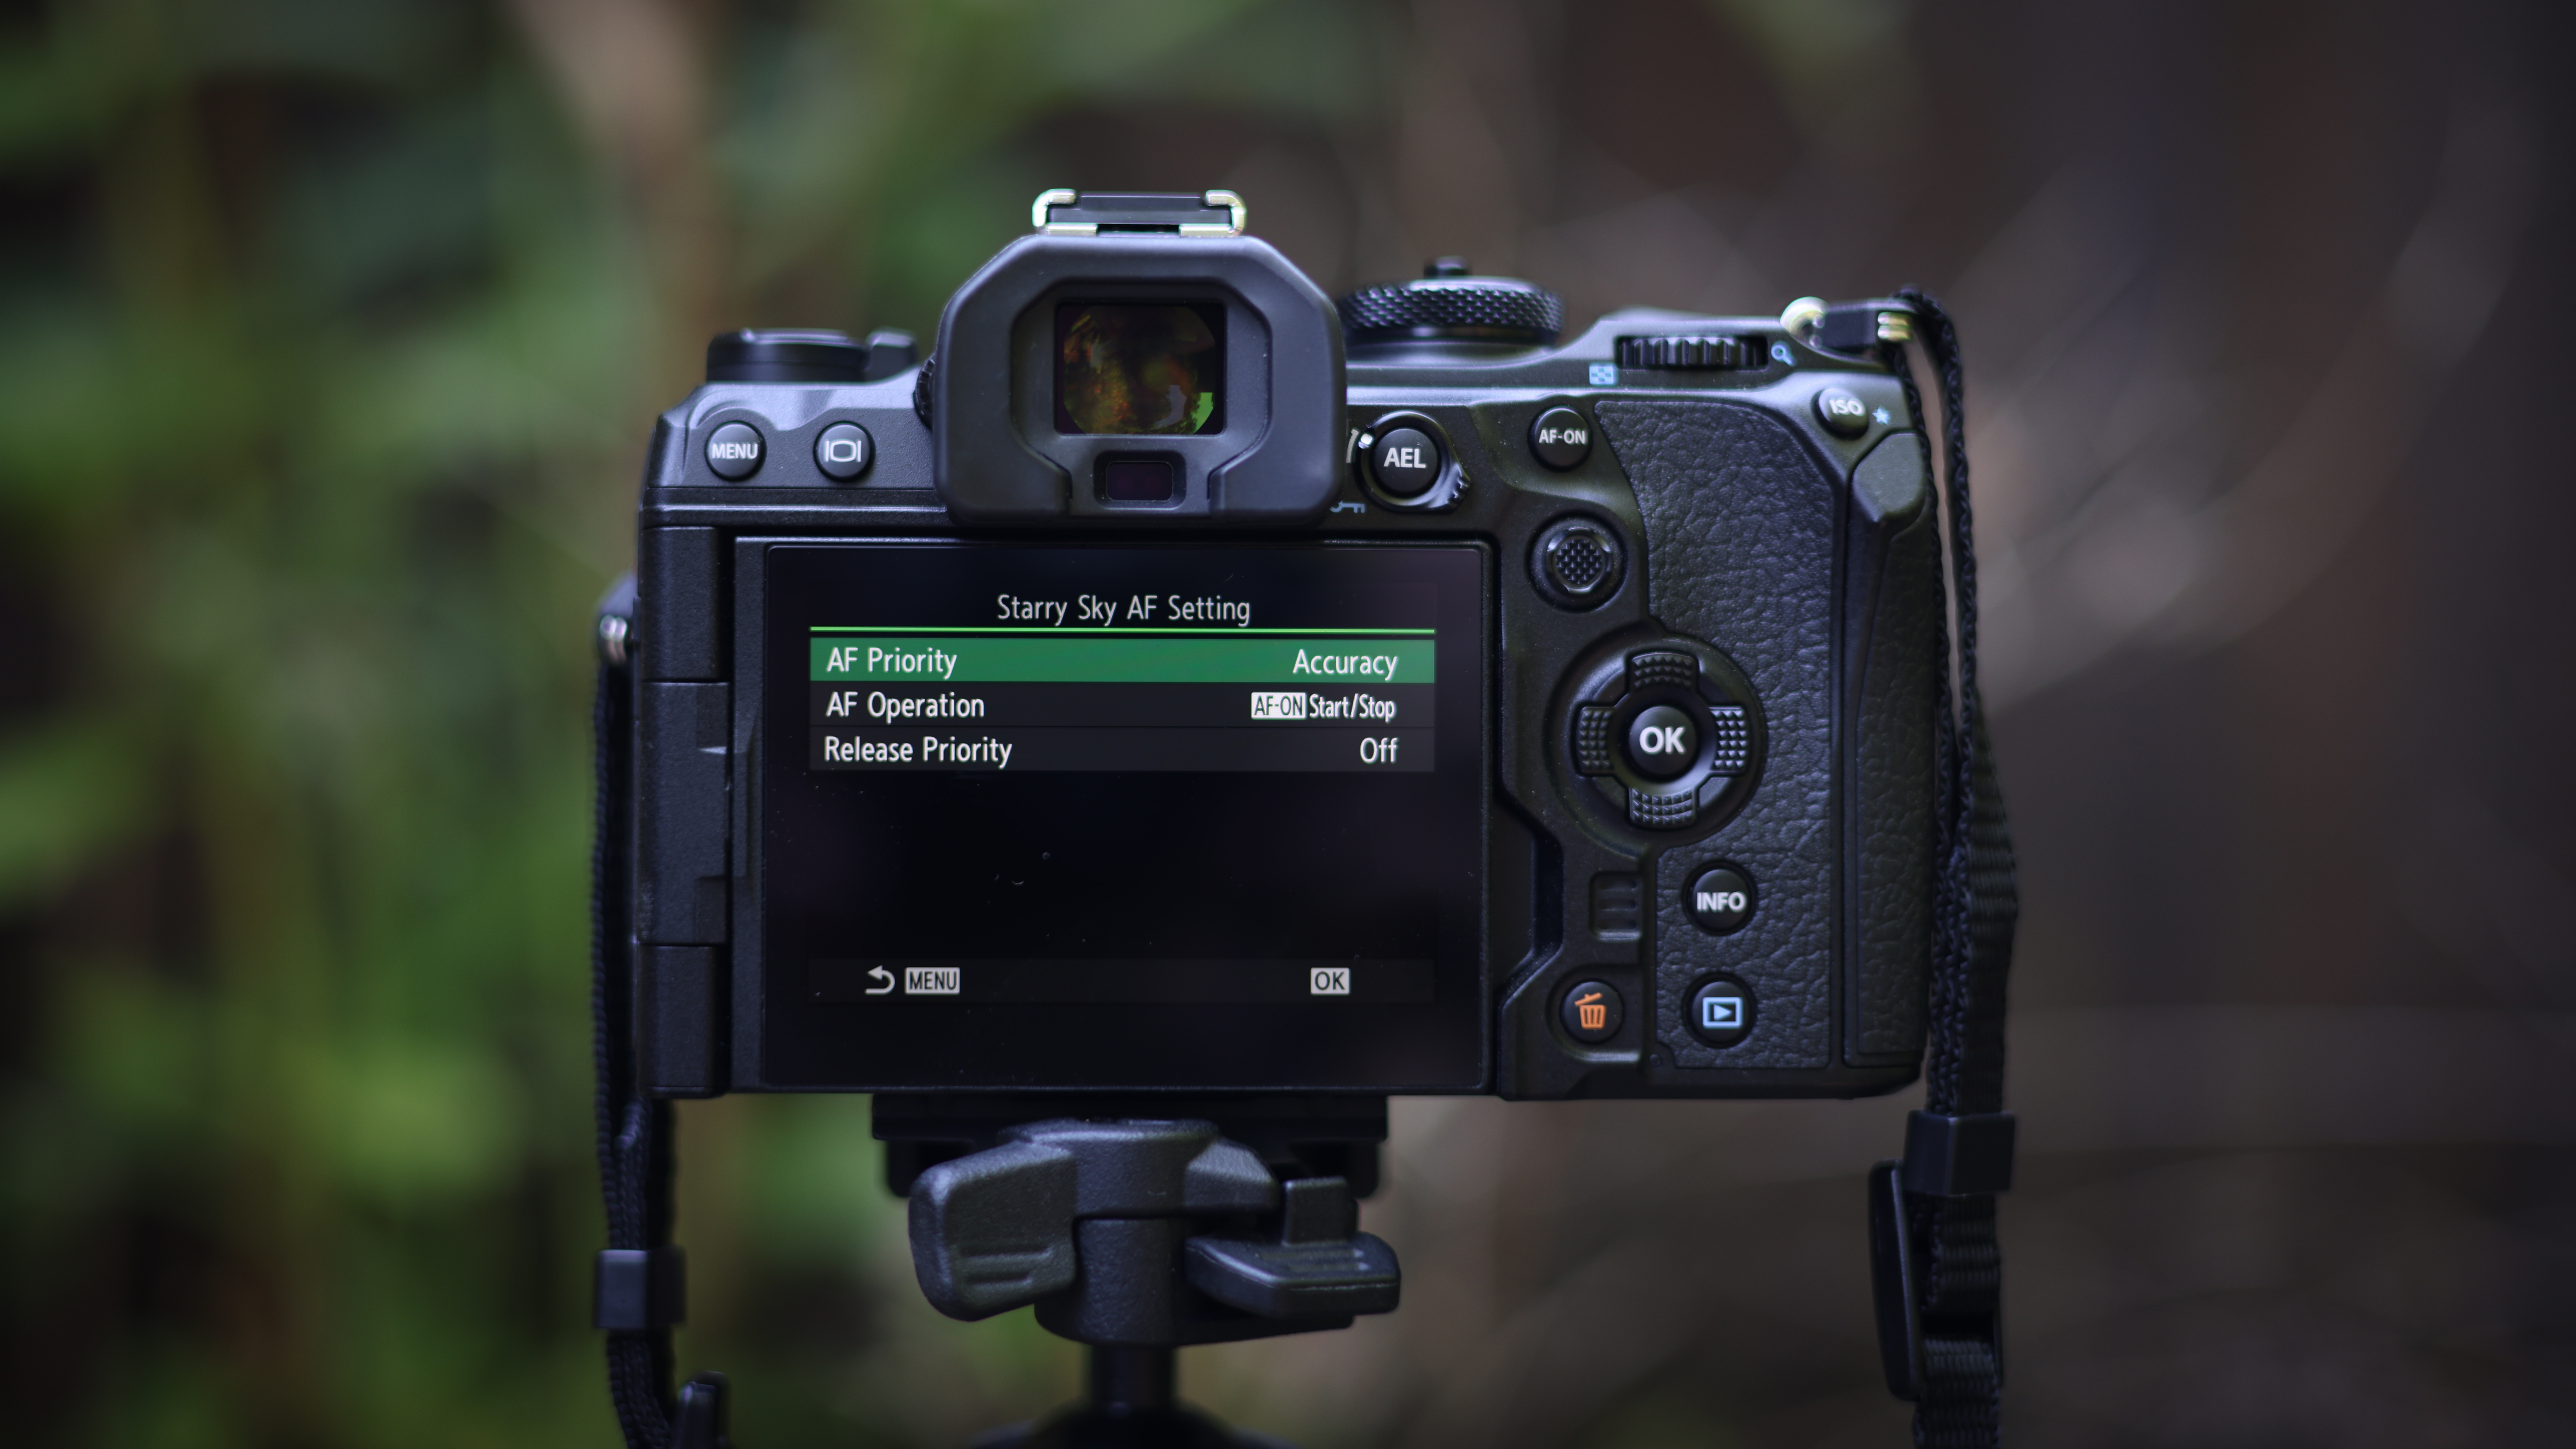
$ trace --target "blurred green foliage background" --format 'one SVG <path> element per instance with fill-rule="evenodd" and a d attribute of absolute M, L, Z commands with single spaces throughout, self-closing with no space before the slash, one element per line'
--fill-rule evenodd
<path fill-rule="evenodd" d="M 582 1309 L 598 1214 L 586 1123 L 587 605 L 630 558 L 632 486 L 651 416 L 686 392 L 705 336 L 750 321 L 931 326 L 947 290 L 1022 223 L 1030 195 L 1059 180 L 1019 140 L 1045 116 L 1139 88 L 1320 123 L 1360 103 L 1367 16 L 1341 5 L 1152 0 L 1079 7 L 1022 0 L 743 6 L 75 0 L 10 8 L 0 36 L 0 151 L 11 215 L 0 249 L 0 668 L 0 908 L 11 924 L 10 1084 L 0 1110 L 0 1242 L 12 1352 L 16 1426 L 58 1444 L 602 1444 L 614 1438 Z M 689 1347 L 755 1381 L 800 1372 L 798 1303 L 727 1311 L 726 1279 L 798 1282 L 818 1313 L 857 1313 L 868 1225 L 899 1209 L 876 1185 L 862 1102 L 771 1102 L 690 1123 L 701 1323 L 743 1323 L 746 1341 Z M 976 1362 L 1034 1408 L 1067 1376 L 1063 1352 L 986 1333 Z M 796 1441 L 764 1415 L 819 1414 L 851 1389 L 814 1364 L 812 1383 L 753 1396 L 745 1443 Z M 743 1250 L 776 1259 L 764 1274 L 724 1260 L 735 1214 Z"/>

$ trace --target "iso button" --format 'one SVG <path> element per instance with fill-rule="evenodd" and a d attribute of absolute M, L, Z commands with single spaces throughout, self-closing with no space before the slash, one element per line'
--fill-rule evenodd
<path fill-rule="evenodd" d="M 829 426 L 818 436 L 815 447 L 815 460 L 820 472 L 837 481 L 849 481 L 865 473 L 872 462 L 872 439 L 865 429 L 855 424 L 845 422 Z"/>
<path fill-rule="evenodd" d="M 759 470 L 765 453 L 765 442 L 757 430 L 745 423 L 731 422 L 718 427 L 707 440 L 706 455 L 709 468 L 721 478 L 737 481 L 751 476 Z"/>
<path fill-rule="evenodd" d="M 1590 426 L 1582 414 L 1571 408 L 1562 406 L 1547 409 L 1533 421 L 1530 437 L 1531 451 L 1547 467 L 1561 471 L 1573 468 L 1583 462 L 1588 455 L 1590 444 Z"/>
<path fill-rule="evenodd" d="M 1368 456 L 1372 476 L 1379 488 L 1394 499 L 1413 499 L 1425 493 L 1438 481 L 1443 464 L 1439 443 L 1420 428 L 1398 427 L 1376 436 Z"/>
<path fill-rule="evenodd" d="M 1828 430 L 1840 437 L 1855 438 L 1866 432 L 1871 424 L 1870 411 L 1860 398 L 1841 387 L 1827 387 L 1816 395 L 1814 405 L 1819 419 Z"/>

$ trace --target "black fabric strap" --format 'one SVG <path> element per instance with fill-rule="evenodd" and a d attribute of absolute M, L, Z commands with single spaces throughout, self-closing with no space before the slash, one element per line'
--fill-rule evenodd
<path fill-rule="evenodd" d="M 1909 1162 L 1888 1165 L 1873 1179 L 1874 1211 L 1902 1214 L 1883 1228 L 1904 1238 L 1879 1254 L 1883 1332 L 1901 1332 L 1908 1342 L 1889 1345 L 1891 1386 L 1916 1402 L 1915 1440 L 1926 1449 L 1980 1449 L 2000 1443 L 2000 1253 L 1995 1230 L 1996 1192 L 2010 1183 L 2011 1119 L 2002 1113 L 2006 987 L 2018 906 L 2013 852 L 1982 708 L 1977 668 L 1977 588 L 1964 416 L 1964 378 L 1956 329 L 1937 301 L 1918 289 L 1899 292 L 1941 385 L 1944 456 L 1957 639 L 1954 694 L 1946 627 L 1942 639 L 1943 704 L 1938 751 L 1943 777 L 1924 1110 L 1909 1132 Z M 1881 347 L 1918 421 L 1926 416 L 1901 341 Z"/>
<path fill-rule="evenodd" d="M 638 1095 L 633 1054 L 632 985 L 627 903 L 632 697 L 631 669 L 621 661 L 602 661 L 594 707 L 595 787 L 592 930 L 596 1143 L 610 1250 L 634 1252 L 665 1248 L 670 1239 L 670 1106 Z M 607 1347 L 611 1396 L 629 1449 L 671 1449 L 678 1406 L 672 1396 L 672 1338 L 667 1322 L 610 1328 Z"/>

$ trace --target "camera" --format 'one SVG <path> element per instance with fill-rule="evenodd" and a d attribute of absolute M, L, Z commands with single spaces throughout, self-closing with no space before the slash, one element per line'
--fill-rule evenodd
<path fill-rule="evenodd" d="M 1943 590 L 1934 496 L 1900 382 L 1834 325 L 1620 311 L 1559 344 L 1562 305 L 1542 288 L 1448 263 L 1335 301 L 1243 225 L 1240 199 L 1059 193 L 950 299 L 926 362 L 902 333 L 742 332 L 710 345 L 706 383 L 658 421 L 643 482 L 634 621 L 633 925 L 638 1075 L 654 1096 L 770 1091 L 1041 1095 L 1490 1093 L 1512 1098 L 1858 1096 L 1911 1081 L 1925 1040 Z"/>
<path fill-rule="evenodd" d="M 722 1444 L 721 1376 L 660 1396 L 681 1289 L 668 1212 L 668 1099 L 742 1092 L 868 1092 L 925 1294 L 961 1319 L 1034 1304 L 1044 1327 L 1094 1346 L 1091 1407 L 1005 1443 L 1241 1443 L 1171 1399 L 1175 1346 L 1341 1326 L 1397 1303 L 1394 1251 L 1358 1227 L 1393 1094 L 1483 1093 L 1521 1099 L 1865 1096 L 1933 1074 L 1902 1160 L 1871 1175 L 1873 1279 L 1890 1388 L 1924 1404 L 1993 1405 L 1991 1275 L 1953 1285 L 1938 1264 L 1991 1249 L 1991 1196 L 2009 1185 L 2013 1123 L 1998 1105 L 2012 866 L 1974 691 L 1973 557 L 1962 493 L 1946 539 L 1902 344 L 1921 320 L 1945 387 L 1949 478 L 1965 488 L 1956 336 L 1931 298 L 1792 304 L 1777 320 L 1622 310 L 1565 340 L 1557 296 L 1450 260 L 1335 300 L 1246 228 L 1241 197 L 1057 192 L 949 301 L 927 358 L 903 332 L 744 331 L 710 343 L 706 383 L 658 421 L 643 477 L 635 586 L 604 607 L 596 981 L 603 1181 L 611 1227 L 596 1306 L 630 1443 Z M 1959 576 L 1956 713 L 1945 553 Z"/>

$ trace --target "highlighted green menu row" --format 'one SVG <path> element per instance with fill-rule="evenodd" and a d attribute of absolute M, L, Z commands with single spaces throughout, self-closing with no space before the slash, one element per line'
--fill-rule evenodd
<path fill-rule="evenodd" d="M 816 632 L 810 643 L 812 680 L 965 683 L 1034 682 L 1137 683 L 1424 684 L 1433 683 L 1435 643 L 1429 630 L 1361 637 L 984 636 L 934 633 L 866 634 L 837 629 Z"/>

